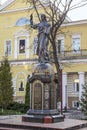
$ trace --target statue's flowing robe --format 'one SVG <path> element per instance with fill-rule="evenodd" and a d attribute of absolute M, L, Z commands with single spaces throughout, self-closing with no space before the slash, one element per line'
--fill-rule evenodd
<path fill-rule="evenodd" d="M 45 59 L 48 54 L 48 48 L 47 50 L 48 44 L 48 37 L 50 30 L 50 25 L 47 21 L 43 21 L 38 24 L 33 25 L 31 26 L 35 29 L 38 29 L 38 44 L 37 53 L 39 56 L 39 60 L 44 60 L 44 57 Z"/>

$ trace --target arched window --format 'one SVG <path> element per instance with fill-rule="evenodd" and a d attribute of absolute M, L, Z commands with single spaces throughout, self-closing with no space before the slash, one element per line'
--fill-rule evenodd
<path fill-rule="evenodd" d="M 21 26 L 30 25 L 30 20 L 24 17 L 23 17 L 19 19 L 18 19 L 15 25 L 16 26 Z"/>

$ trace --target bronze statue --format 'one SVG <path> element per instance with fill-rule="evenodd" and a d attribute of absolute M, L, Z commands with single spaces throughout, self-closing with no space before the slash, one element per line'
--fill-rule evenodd
<path fill-rule="evenodd" d="M 35 29 L 38 29 L 38 42 L 37 55 L 39 55 L 39 61 L 42 62 L 47 62 L 49 58 L 48 57 L 48 48 L 47 50 L 48 44 L 48 36 L 50 32 L 50 27 L 51 27 L 49 23 L 48 23 L 46 19 L 46 15 L 45 14 L 41 14 L 41 19 L 40 23 L 36 24 L 33 24 L 33 17 L 31 14 L 30 19 L 31 27 Z"/>

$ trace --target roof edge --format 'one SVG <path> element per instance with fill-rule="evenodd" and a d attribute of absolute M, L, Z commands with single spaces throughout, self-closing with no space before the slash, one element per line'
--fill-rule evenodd
<path fill-rule="evenodd" d="M 87 24 L 87 19 L 83 19 L 83 20 L 72 21 L 70 22 L 66 22 L 62 24 L 62 27 L 67 26 L 72 26 L 76 25 Z"/>
<path fill-rule="evenodd" d="M 8 0 L 1 6 L 0 7 L 0 11 L 7 7 L 9 5 L 16 0 Z"/>

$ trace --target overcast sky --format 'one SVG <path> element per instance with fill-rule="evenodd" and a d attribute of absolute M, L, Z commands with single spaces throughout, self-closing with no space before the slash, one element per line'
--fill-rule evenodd
<path fill-rule="evenodd" d="M 69 18 L 73 21 L 80 20 L 87 19 L 87 4 L 86 6 L 78 8 L 69 12 L 68 15 Z"/>
<path fill-rule="evenodd" d="M 0 0 L 1 3 L 3 3 L 7 0 Z"/>
<path fill-rule="evenodd" d="M 73 21 L 80 20 L 87 19 L 87 4 L 86 6 L 78 8 L 78 9 L 73 10 L 68 13 L 68 17 Z M 8 0 L 0 0 L 0 1 L 2 4 L 6 1 Z M 79 1 L 81 0 L 77 0 L 75 1 Z M 83 0 L 83 1 L 84 1 L 85 0 Z"/>

